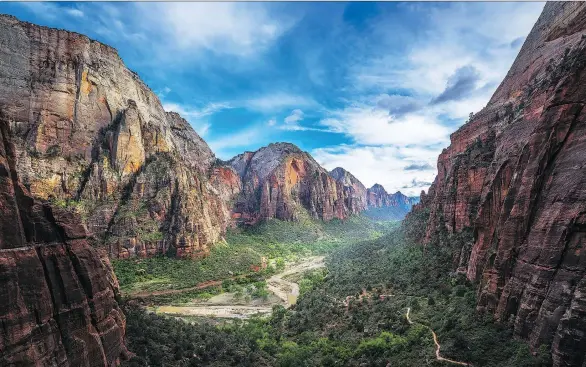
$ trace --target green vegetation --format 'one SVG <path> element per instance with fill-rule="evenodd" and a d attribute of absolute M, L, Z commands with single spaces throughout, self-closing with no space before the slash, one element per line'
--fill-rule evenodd
<path fill-rule="evenodd" d="M 225 323 L 215 327 L 201 320 L 190 325 L 174 319 L 147 314 L 132 307 L 127 312 L 129 349 L 138 355 L 126 365 L 178 366 L 448 366 L 435 359 L 435 348 L 429 327 L 437 333 L 443 357 L 470 363 L 475 366 L 528 367 L 547 366 L 551 364 L 545 349 L 533 357 L 525 343 L 514 339 L 509 328 L 493 322 L 492 317 L 475 312 L 476 290 L 463 276 L 450 273 L 454 253 L 470 240 L 468 231 L 456 236 L 441 236 L 441 246 L 434 242 L 424 248 L 410 241 L 411 236 L 421 233 L 421 229 L 414 230 L 408 226 L 423 226 L 427 215 L 423 213 L 419 216 L 411 216 L 402 228 L 395 228 L 385 236 L 369 239 L 363 235 L 342 234 L 346 241 L 353 240 L 353 244 L 336 248 L 327 259 L 328 271 L 312 271 L 300 283 L 302 293 L 297 304 L 290 309 L 274 305 L 271 317 Z M 306 245 L 313 234 L 308 230 L 282 233 L 274 228 L 269 233 L 289 238 L 291 244 L 297 235 Z M 275 223 L 234 235 L 240 238 L 268 238 L 266 230 Z M 266 240 L 257 246 L 273 256 L 280 255 L 273 247 L 275 242 Z M 407 308 L 411 308 L 410 317 L 415 323 L 410 325 L 405 316 Z M 307 251 L 307 245 L 300 246 L 299 251 Z"/>
<path fill-rule="evenodd" d="M 112 260 L 113 265 L 123 293 L 143 291 L 156 291 L 166 289 L 177 289 L 193 287 L 205 281 L 226 279 L 254 273 L 255 267 L 260 267 L 262 257 L 267 257 L 272 265 L 257 275 L 267 276 L 283 268 L 286 260 L 293 261 L 297 259 L 312 255 L 326 254 L 339 247 L 350 244 L 362 239 L 377 238 L 397 224 L 390 223 L 377 223 L 360 216 L 355 216 L 344 221 L 336 220 L 326 222 L 305 219 L 300 222 L 288 222 L 272 220 L 252 228 L 230 230 L 227 234 L 225 243 L 214 246 L 206 258 L 198 260 L 169 258 L 165 256 L 143 259 Z M 153 230 L 152 235 L 156 236 L 161 233 Z"/>

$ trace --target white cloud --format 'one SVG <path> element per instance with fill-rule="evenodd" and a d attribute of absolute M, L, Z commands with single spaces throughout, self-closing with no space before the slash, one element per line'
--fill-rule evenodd
<path fill-rule="evenodd" d="M 234 133 L 209 140 L 208 144 L 217 156 L 222 157 L 222 159 L 227 159 L 234 155 L 237 152 L 241 152 L 245 147 L 249 147 L 262 140 L 266 136 L 267 132 L 266 126 L 260 125 L 252 125 L 252 126 Z"/>
<path fill-rule="evenodd" d="M 435 162 L 442 149 L 436 149 L 421 147 L 413 149 L 409 148 L 390 146 L 379 147 L 342 145 L 338 147 L 321 148 L 313 150 L 312 154 L 319 163 L 329 170 L 338 167 L 343 167 L 357 177 L 365 186 L 370 187 L 376 183 L 383 185 L 387 191 L 392 193 L 400 191 L 409 196 L 419 195 L 420 191 L 428 188 L 436 175 Z M 429 168 L 419 170 L 404 170 L 415 163 Z"/>
<path fill-rule="evenodd" d="M 304 114 L 302 110 L 298 109 L 296 109 L 291 112 L 291 114 L 284 119 L 284 122 L 289 125 L 294 125 L 296 124 L 304 118 Z"/>
<path fill-rule="evenodd" d="M 230 104 L 226 103 L 210 103 L 201 108 L 169 102 L 163 102 L 163 107 L 166 112 L 176 112 L 189 122 L 194 129 L 201 137 L 205 137 L 210 132 L 211 124 L 205 118 L 222 110 L 231 108 Z"/>
<path fill-rule="evenodd" d="M 84 17 L 84 12 L 78 9 L 74 8 L 69 8 L 65 10 L 67 14 L 71 15 L 71 16 L 80 18 Z"/>
<path fill-rule="evenodd" d="M 298 95 L 281 92 L 274 93 L 268 94 L 258 97 L 249 99 L 241 102 L 242 106 L 252 110 L 263 112 L 276 112 L 295 107 L 319 107 L 319 104 L 313 99 L 309 97 Z"/>
<path fill-rule="evenodd" d="M 275 118 L 271 118 L 267 123 L 268 126 L 275 126 L 276 124 L 276 120 Z"/>
<path fill-rule="evenodd" d="M 166 41 L 172 40 L 172 46 L 179 50 L 194 51 L 198 49 L 206 49 L 216 53 L 243 56 L 250 55 L 262 50 L 273 43 L 292 23 L 278 19 L 269 12 L 264 4 L 260 4 L 233 2 L 202 2 L 198 3 L 186 2 L 165 2 L 160 4 L 150 3 L 141 3 L 136 5 L 141 17 L 145 18 L 144 25 L 163 34 Z"/>
<path fill-rule="evenodd" d="M 163 105 L 164 110 L 168 112 L 177 112 L 183 117 L 187 119 L 199 119 L 213 114 L 222 110 L 231 108 L 231 104 L 223 102 L 210 103 L 205 106 L 201 108 L 169 102 L 164 102 Z"/>
<path fill-rule="evenodd" d="M 420 114 L 409 114 L 399 117 L 394 117 L 385 110 L 372 106 L 358 105 L 331 112 L 331 117 L 319 122 L 333 132 L 345 134 L 359 144 L 372 145 L 392 145 L 405 146 L 415 144 L 427 144 L 446 143 L 450 132 L 447 128 L 438 123 L 434 116 L 428 116 Z"/>

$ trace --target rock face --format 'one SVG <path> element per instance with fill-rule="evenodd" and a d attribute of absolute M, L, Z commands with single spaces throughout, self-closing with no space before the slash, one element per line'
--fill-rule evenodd
<path fill-rule="evenodd" d="M 462 249 L 458 262 L 469 279 L 479 283 L 478 309 L 494 314 L 498 320 L 510 323 L 516 335 L 528 339 L 534 348 L 544 344 L 550 346 L 555 366 L 584 366 L 586 360 L 586 163 L 586 3 L 569 2 L 547 4 L 507 75 L 486 107 L 451 136 L 451 145 L 439 155 L 437 179 L 415 210 L 430 210 L 426 239 L 430 241 L 438 230 L 458 232 L 471 227 L 475 240 L 469 249 Z"/>
<path fill-rule="evenodd" d="M 111 255 L 123 257 L 171 252 L 183 256 L 198 256 L 206 253 L 208 246 L 220 239 L 229 219 L 228 210 L 221 196 L 236 187 L 225 188 L 223 180 L 216 180 L 213 186 L 209 178 L 216 159 L 209 147 L 177 113 L 166 113 L 156 95 L 131 71 L 126 68 L 114 49 L 76 33 L 42 27 L 20 21 L 10 16 L 0 15 L 0 108 L 10 122 L 14 136 L 17 173 L 33 196 L 76 208 L 92 233 L 110 249 Z"/>
<path fill-rule="evenodd" d="M 340 167 L 338 167 L 329 172 L 334 179 L 342 184 L 344 191 L 344 196 L 347 207 L 351 210 L 352 213 L 359 213 L 366 209 L 367 205 L 367 191 L 364 185 L 355 177 L 351 173 Z"/>
<path fill-rule="evenodd" d="M 115 299 L 117 284 L 106 256 L 100 257 L 88 242 L 85 229 L 70 212 L 55 208 L 33 199 L 18 178 L 15 159 L 15 148 L 11 141 L 7 119 L 0 115 L 0 296 L 3 300 L 0 304 L 0 366 L 115 366 L 127 353 L 124 343 L 125 319 Z"/>
<path fill-rule="evenodd" d="M 286 143 L 274 143 L 255 152 L 246 152 L 237 156 L 230 160 L 229 164 L 242 180 L 242 190 L 235 202 L 233 218 L 244 220 L 249 223 L 253 223 L 259 220 L 274 218 L 285 220 L 297 220 L 306 210 L 311 217 L 326 220 L 336 218 L 343 219 L 356 212 L 358 204 L 353 202 L 352 196 L 348 196 L 343 184 L 337 181 L 308 154 L 292 144 Z"/>
<path fill-rule="evenodd" d="M 371 208 L 392 207 L 397 207 L 405 209 L 407 213 L 415 203 L 419 203 L 419 198 L 409 197 L 403 194 L 399 191 L 393 194 L 388 194 L 382 185 L 378 184 L 374 184 L 372 187 L 367 190 L 367 206 Z"/>

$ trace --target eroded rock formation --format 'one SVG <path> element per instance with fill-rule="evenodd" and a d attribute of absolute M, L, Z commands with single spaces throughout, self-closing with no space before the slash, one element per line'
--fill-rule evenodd
<path fill-rule="evenodd" d="M 396 193 L 392 194 L 387 193 L 383 186 L 379 184 L 375 184 L 367 190 L 367 206 L 372 208 L 391 207 L 398 207 L 404 209 L 407 213 L 413 205 L 420 201 L 418 198 L 410 197 L 407 196 L 398 191 Z"/>
<path fill-rule="evenodd" d="M 15 159 L 15 148 L 11 141 L 7 119 L 0 115 L 0 296 L 2 300 L 0 304 L 0 366 L 113 366 L 128 354 L 124 345 L 125 318 L 116 301 L 117 284 L 105 253 L 102 257 L 87 241 L 85 228 L 72 213 L 33 199 L 18 178 Z"/>
<path fill-rule="evenodd" d="M 456 259 L 469 279 L 479 283 L 478 309 L 494 314 L 499 321 L 510 323 L 517 336 L 528 339 L 534 349 L 543 344 L 551 347 L 554 366 L 582 366 L 586 361 L 586 185 L 586 27 L 586 4 L 577 2 L 547 4 L 507 75 L 486 107 L 451 136 L 451 145 L 439 156 L 436 180 L 416 210 L 430 210 L 426 239 L 430 242 L 439 229 L 457 233 L 470 227 L 474 234 L 473 244 Z"/>
<path fill-rule="evenodd" d="M 365 186 L 354 176 L 343 168 L 338 167 L 330 171 L 330 175 L 336 180 L 341 183 L 344 191 L 344 198 L 346 205 L 351 211 L 353 213 L 359 213 L 366 209 L 367 205 L 367 191 Z"/>
<path fill-rule="evenodd" d="M 165 112 L 156 95 L 131 71 L 127 69 L 114 49 L 79 34 L 21 22 L 10 16 L 0 15 L 0 105 L 12 127 L 16 149 L 16 169 L 24 184 L 34 197 L 53 200 L 60 204 L 76 208 L 92 233 L 109 248 L 111 255 L 125 257 L 170 252 L 183 256 L 198 256 L 206 253 L 209 246 L 220 239 L 229 219 L 228 210 L 221 196 L 236 187 L 224 187 L 224 181 L 216 179 L 213 186 L 208 179 L 216 159 L 209 147 L 179 114 Z"/>
<path fill-rule="evenodd" d="M 308 154 L 292 144 L 286 143 L 274 143 L 255 152 L 246 152 L 233 158 L 229 163 L 241 179 L 242 183 L 242 190 L 235 203 L 234 210 L 234 217 L 252 223 L 262 219 L 275 218 L 285 220 L 296 220 L 307 211 L 311 217 L 326 220 L 337 218 L 343 219 L 353 213 L 352 197 L 348 197 L 341 182 L 337 181 Z"/>

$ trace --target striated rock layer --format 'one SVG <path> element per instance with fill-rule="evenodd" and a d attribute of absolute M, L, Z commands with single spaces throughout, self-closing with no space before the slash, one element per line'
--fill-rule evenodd
<path fill-rule="evenodd" d="M 0 298 L 4 300 L 0 304 L 0 366 L 115 366 L 127 353 L 124 343 L 125 319 L 115 299 L 117 284 L 106 256 L 100 257 L 97 252 L 88 242 L 85 229 L 71 213 L 34 200 L 19 180 L 15 164 L 15 148 L 11 141 L 7 121 L 4 116 L 0 116 Z"/>
<path fill-rule="evenodd" d="M 15 138 L 16 154 L 16 169 L 24 184 L 34 197 L 53 200 L 60 205 L 76 208 L 92 233 L 109 248 L 111 255 L 123 257 L 171 252 L 183 256 L 199 256 L 206 253 L 209 246 L 220 239 L 229 219 L 224 197 L 228 191 L 234 191 L 238 187 L 216 178 L 213 186 L 209 178 L 216 160 L 208 146 L 178 114 L 165 112 L 156 95 L 131 71 L 127 69 L 114 49 L 79 34 L 21 22 L 10 16 L 0 15 L 0 108 L 9 120 Z"/>
<path fill-rule="evenodd" d="M 329 172 L 334 179 L 342 184 L 344 192 L 344 199 L 348 207 L 352 213 L 358 213 L 365 210 L 367 207 L 367 189 L 357 178 L 343 168 L 338 167 Z"/>
<path fill-rule="evenodd" d="M 547 4 L 507 75 L 486 107 L 451 136 L 451 144 L 439 157 L 437 179 L 415 210 L 428 210 L 430 214 L 425 240 L 430 241 L 438 230 L 458 232 L 471 227 L 474 234 L 474 244 L 460 252 L 459 263 L 469 279 L 479 283 L 478 308 L 494 314 L 498 320 L 510 323 L 516 335 L 528 339 L 534 348 L 543 344 L 551 347 L 554 366 L 583 366 L 586 362 L 586 178 L 586 15 L 586 4 L 575 2 Z"/>
<path fill-rule="evenodd" d="M 343 219 L 354 213 L 358 213 L 363 208 L 360 203 L 355 202 L 353 197 L 341 182 L 337 181 L 308 154 L 292 144 L 286 143 L 274 143 L 255 152 L 246 152 L 237 156 L 230 160 L 229 164 L 242 180 L 242 190 L 235 202 L 233 217 L 251 223 L 264 219 L 275 218 L 285 220 L 298 220 L 306 210 L 311 217 L 326 220 L 336 218 Z"/>

